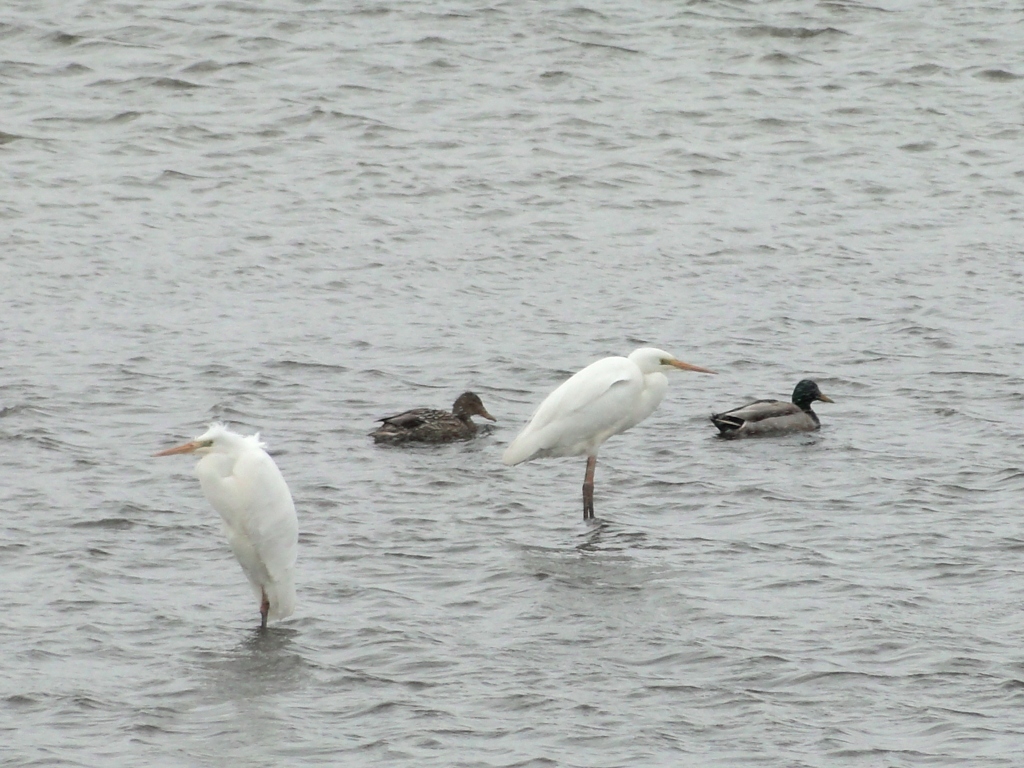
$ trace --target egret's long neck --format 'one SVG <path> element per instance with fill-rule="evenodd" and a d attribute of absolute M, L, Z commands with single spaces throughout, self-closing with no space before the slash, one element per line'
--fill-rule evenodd
<path fill-rule="evenodd" d="M 231 476 L 236 459 L 233 455 L 214 451 L 201 458 L 197 465 L 196 471 L 201 480 L 205 478 L 213 479 Z"/>
<path fill-rule="evenodd" d="M 236 458 L 232 455 L 215 451 L 203 457 L 196 466 L 196 471 L 203 492 L 214 508 L 219 510 L 222 517 L 227 524 L 228 520 L 223 510 L 236 507 L 239 503 L 235 482 L 232 476 Z"/>
<path fill-rule="evenodd" d="M 652 414 L 657 408 L 666 394 L 668 383 L 667 377 L 661 372 L 644 374 L 644 388 L 641 398 L 641 405 L 638 411 L 639 418 L 633 423 L 638 423 Z"/>

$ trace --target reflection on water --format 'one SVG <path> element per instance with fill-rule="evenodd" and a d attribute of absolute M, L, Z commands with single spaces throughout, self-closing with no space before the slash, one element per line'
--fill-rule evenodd
<path fill-rule="evenodd" d="M 264 765 L 274 761 L 271 757 L 294 740 L 293 708 L 283 704 L 286 700 L 301 698 L 314 679 L 310 666 L 297 648 L 298 630 L 284 626 L 272 626 L 263 631 L 258 628 L 248 631 L 240 642 L 225 650 L 201 652 L 189 669 L 197 684 L 196 694 L 185 717 L 194 749 L 211 762 Z"/>
<path fill-rule="evenodd" d="M 201 672 L 203 690 L 217 701 L 255 702 L 259 698 L 296 690 L 310 681 L 310 667 L 296 647 L 297 630 L 288 626 L 278 625 L 262 630 L 258 628 L 249 631 L 244 639 L 229 651 L 203 653 L 197 671 Z"/>

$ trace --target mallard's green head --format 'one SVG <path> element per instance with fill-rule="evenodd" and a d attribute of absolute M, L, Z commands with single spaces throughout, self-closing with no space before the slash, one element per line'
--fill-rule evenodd
<path fill-rule="evenodd" d="M 821 392 L 817 384 L 813 380 L 805 379 L 796 384 L 792 397 L 792 402 L 800 408 L 805 410 L 809 408 L 812 402 L 816 400 L 830 403 L 835 402 Z"/>

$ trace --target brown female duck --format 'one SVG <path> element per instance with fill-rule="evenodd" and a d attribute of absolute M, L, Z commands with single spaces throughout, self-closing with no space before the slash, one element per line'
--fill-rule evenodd
<path fill-rule="evenodd" d="M 475 393 L 466 391 L 454 401 L 452 412 L 423 408 L 418 408 L 380 419 L 382 425 L 370 434 L 377 443 L 396 444 L 410 442 L 442 443 L 470 439 L 477 433 L 478 427 L 471 419 L 471 415 L 477 415 L 492 421 L 497 421 L 485 409 L 479 397 Z"/>

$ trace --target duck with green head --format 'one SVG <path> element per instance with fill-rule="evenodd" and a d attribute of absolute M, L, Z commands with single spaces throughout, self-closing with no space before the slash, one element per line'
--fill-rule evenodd
<path fill-rule="evenodd" d="M 740 407 L 710 416 L 711 420 L 720 431 L 720 437 L 727 438 L 774 435 L 797 432 L 818 430 L 820 426 L 819 418 L 811 408 L 812 401 L 820 401 L 830 403 L 835 402 L 822 393 L 814 381 L 805 378 L 797 384 L 792 395 L 792 402 L 768 399 L 755 401 Z"/>

